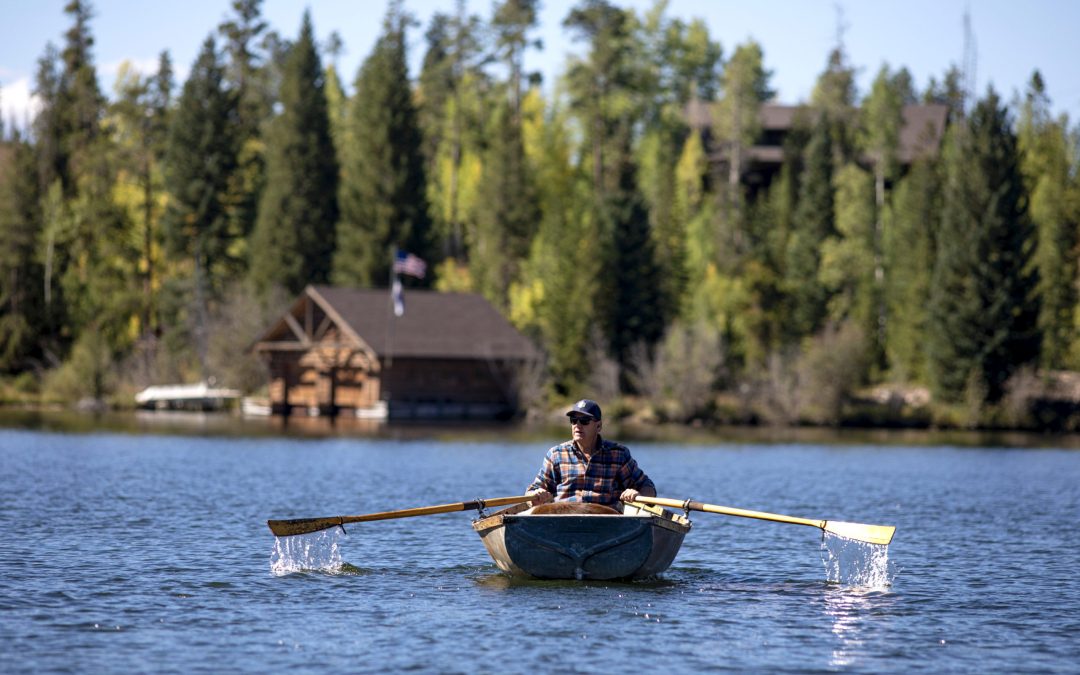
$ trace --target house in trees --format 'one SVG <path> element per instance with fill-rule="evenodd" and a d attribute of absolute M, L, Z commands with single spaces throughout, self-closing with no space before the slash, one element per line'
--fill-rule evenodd
<path fill-rule="evenodd" d="M 755 144 L 744 151 L 742 181 L 751 190 L 766 187 L 779 172 L 785 159 L 784 141 L 800 121 L 800 115 L 806 115 L 808 108 L 773 104 L 764 104 L 760 107 L 759 118 L 761 131 Z M 898 141 L 896 159 L 900 166 L 905 168 L 921 157 L 935 157 L 940 150 L 948 117 L 948 106 L 940 104 L 905 105 L 902 111 L 903 122 Z M 727 165 L 729 149 L 716 142 L 712 134 L 713 123 L 711 106 L 704 102 L 693 102 L 686 109 L 689 125 L 701 133 L 711 164 Z"/>
<path fill-rule="evenodd" d="M 404 314 L 396 316 L 390 290 L 308 286 L 286 312 L 258 338 L 252 348 L 268 367 L 271 412 L 283 415 L 341 415 L 382 418 L 490 418 L 510 416 L 517 408 L 518 374 L 539 356 L 535 347 L 478 294 L 406 290 Z"/>

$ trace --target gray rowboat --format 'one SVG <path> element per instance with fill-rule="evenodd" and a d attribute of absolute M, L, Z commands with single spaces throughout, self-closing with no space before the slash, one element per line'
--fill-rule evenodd
<path fill-rule="evenodd" d="M 480 536 L 487 550 L 500 569 L 514 575 L 546 579 L 606 580 L 648 578 L 664 572 L 676 557 L 685 535 L 692 528 L 689 518 L 654 507 L 625 506 L 622 515 L 590 514 L 529 514 L 527 504 L 518 504 L 474 521 L 473 526 Z"/>

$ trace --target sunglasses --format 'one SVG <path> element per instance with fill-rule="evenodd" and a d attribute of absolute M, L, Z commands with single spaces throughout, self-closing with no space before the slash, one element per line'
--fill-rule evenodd
<path fill-rule="evenodd" d="M 571 417 L 570 420 L 571 425 L 587 426 L 593 422 L 593 418 L 583 417 Z"/>

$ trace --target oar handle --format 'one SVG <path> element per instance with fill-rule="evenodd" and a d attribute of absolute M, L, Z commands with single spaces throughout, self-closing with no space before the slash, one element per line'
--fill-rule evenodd
<path fill-rule="evenodd" d="M 633 500 L 642 503 L 678 509 L 691 510 L 770 521 L 810 526 L 820 528 L 825 532 L 849 539 L 879 545 L 888 545 L 894 536 L 896 527 L 892 526 L 809 519 L 764 512 L 714 505 L 691 500 L 678 500 L 665 498 L 638 496 Z"/>
<path fill-rule="evenodd" d="M 804 525 L 821 528 L 825 527 L 826 521 L 802 518 L 770 513 L 709 504 L 691 500 L 678 500 L 665 498 L 637 496 L 635 500 L 643 503 L 687 510 L 692 510 L 734 516 L 779 522 Z"/>
<path fill-rule="evenodd" d="M 412 517 L 471 510 L 480 510 L 487 507 L 494 507 L 520 503 L 530 500 L 534 497 L 527 495 L 487 499 L 478 499 L 470 501 L 426 507 L 422 507 L 393 511 L 353 516 L 341 516 L 341 523 L 352 523 Z"/>

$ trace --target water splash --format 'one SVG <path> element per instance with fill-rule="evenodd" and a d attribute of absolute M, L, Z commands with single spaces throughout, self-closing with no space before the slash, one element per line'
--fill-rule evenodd
<path fill-rule="evenodd" d="M 895 576 L 895 567 L 888 559 L 888 546 L 857 541 L 825 533 L 822 540 L 821 550 L 828 582 L 871 588 L 884 588 L 890 586 Z"/>
<path fill-rule="evenodd" d="M 281 537 L 275 537 L 274 547 L 271 555 L 270 570 L 272 575 L 280 576 L 303 571 L 315 571 L 336 572 L 342 569 L 345 564 L 341 556 L 340 540 L 343 534 L 337 527 L 309 534 Z"/>

